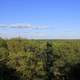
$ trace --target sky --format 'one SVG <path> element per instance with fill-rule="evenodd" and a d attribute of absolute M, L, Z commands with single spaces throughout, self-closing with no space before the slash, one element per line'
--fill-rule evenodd
<path fill-rule="evenodd" d="M 80 39 L 80 0 L 0 0 L 0 36 L 5 38 L 20 37 L 34 39 Z M 15 25 L 15 27 L 11 27 L 13 26 Z M 3 26 L 5 25 L 6 27 Z M 20 27 L 21 26 L 23 27 Z"/>

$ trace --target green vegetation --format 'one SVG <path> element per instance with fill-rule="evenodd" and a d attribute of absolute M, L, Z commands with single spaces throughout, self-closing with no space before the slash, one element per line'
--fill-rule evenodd
<path fill-rule="evenodd" d="M 29 40 L 17 38 L 15 39 L 5 40 L 0 38 L 0 80 L 80 80 L 80 40 Z"/>

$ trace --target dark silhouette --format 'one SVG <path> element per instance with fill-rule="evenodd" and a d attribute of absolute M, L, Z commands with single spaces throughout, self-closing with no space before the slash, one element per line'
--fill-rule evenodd
<path fill-rule="evenodd" d="M 4 63 L 5 62 L 0 62 L 0 80 L 20 80 L 20 78 L 19 74 L 16 70 L 16 69 L 11 68 Z"/>
<path fill-rule="evenodd" d="M 47 42 L 46 49 L 45 48 L 46 58 L 46 66 L 45 64 L 46 68 L 45 66 L 46 74 L 46 79 L 44 80 L 53 80 L 53 68 L 52 70 L 54 58 L 53 57 L 53 52 L 52 43 L 51 42 Z"/>
<path fill-rule="evenodd" d="M 70 71 L 69 74 L 69 80 L 80 80 L 80 64 L 77 64 L 72 66 Z"/>

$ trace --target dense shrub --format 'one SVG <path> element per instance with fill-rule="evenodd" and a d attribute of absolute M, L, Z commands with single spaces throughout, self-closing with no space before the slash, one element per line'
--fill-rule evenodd
<path fill-rule="evenodd" d="M 0 39 L 0 80 L 32 80 L 79 80 L 80 78 L 79 76 L 73 76 L 75 75 L 79 75 L 80 71 L 79 65 L 80 63 L 80 40 L 32 40 L 20 39 L 16 38 L 14 39 L 6 40 Z"/>

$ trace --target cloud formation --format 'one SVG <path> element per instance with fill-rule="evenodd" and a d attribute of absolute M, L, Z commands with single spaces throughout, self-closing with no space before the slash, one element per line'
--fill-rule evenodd
<path fill-rule="evenodd" d="M 39 26 L 41 25 L 37 26 L 39 25 L 26 24 L 0 24 L 0 28 L 9 28 L 7 29 L 12 28 L 23 29 L 23 28 L 30 29 L 47 29 L 48 27 L 49 26 L 43 25 Z"/>

